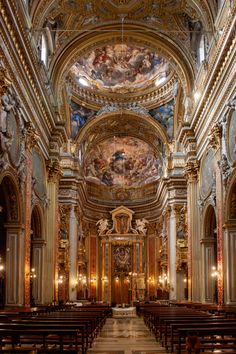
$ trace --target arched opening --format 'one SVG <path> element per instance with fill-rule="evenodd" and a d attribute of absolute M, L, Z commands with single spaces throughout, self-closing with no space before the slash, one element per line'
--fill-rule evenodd
<path fill-rule="evenodd" d="M 0 184 L 0 193 L 1 197 L 0 208 L 0 306 L 3 307 L 6 305 L 19 305 L 23 304 L 23 291 L 24 267 L 20 266 L 23 262 L 23 254 L 20 253 L 22 238 L 21 236 L 22 230 L 20 222 L 19 203 L 19 193 L 13 180 L 10 176 L 4 176 Z"/>
<path fill-rule="evenodd" d="M 204 220 L 204 237 L 202 241 L 203 251 L 203 274 L 205 274 L 204 279 L 204 292 L 205 296 L 204 301 L 213 303 L 217 303 L 218 298 L 217 293 L 217 274 L 218 276 L 217 269 L 217 239 L 216 218 L 215 211 L 212 205 L 209 205 L 205 213 Z"/>
<path fill-rule="evenodd" d="M 6 199 L 4 198 L 3 188 L 3 184 L 1 184 L 0 187 L 0 192 L 1 196 L 3 196 L 1 199 L 0 212 L 0 260 L 0 307 L 4 307 L 5 303 L 5 274 L 6 254 L 6 230 L 5 226 L 4 226 L 7 221 L 7 212 Z"/>
<path fill-rule="evenodd" d="M 36 304 L 40 304 L 44 301 L 42 299 L 43 291 L 42 287 L 43 283 L 42 281 L 43 261 L 43 248 L 44 242 L 42 234 L 42 230 L 43 226 L 42 223 L 41 210 L 39 206 L 35 206 L 32 212 L 31 221 L 31 237 L 30 260 L 30 300 L 31 306 L 35 306 Z"/>
<path fill-rule="evenodd" d="M 236 178 L 233 178 L 229 190 L 228 196 L 226 199 L 226 212 L 225 216 L 226 222 L 225 236 L 224 242 L 225 246 L 224 263 L 225 267 L 224 271 L 225 279 L 225 302 L 229 304 L 236 304 L 236 275 L 235 271 L 236 267 L 236 256 L 235 258 L 236 252 Z"/>

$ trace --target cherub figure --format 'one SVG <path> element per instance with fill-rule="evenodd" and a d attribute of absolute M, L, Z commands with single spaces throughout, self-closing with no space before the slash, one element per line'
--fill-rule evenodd
<path fill-rule="evenodd" d="M 98 224 L 98 230 L 99 236 L 105 234 L 105 231 L 108 230 L 108 219 L 107 219 L 101 218 L 103 219 L 98 220 L 96 224 L 97 226 Z"/>
<path fill-rule="evenodd" d="M 150 222 L 144 218 L 140 219 L 137 219 L 135 223 L 135 228 L 138 232 L 146 235 L 147 230 L 146 225 L 146 224 Z"/>

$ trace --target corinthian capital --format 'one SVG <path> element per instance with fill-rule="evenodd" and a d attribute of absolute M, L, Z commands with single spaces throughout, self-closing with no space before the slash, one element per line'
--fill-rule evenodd
<path fill-rule="evenodd" d="M 222 134 L 222 128 L 221 124 L 217 123 L 216 123 L 211 130 L 208 136 L 209 140 L 209 143 L 210 147 L 216 150 L 220 147 L 220 145 Z"/>
<path fill-rule="evenodd" d="M 6 93 L 8 89 L 11 85 L 12 83 L 8 73 L 6 69 L 2 66 L 1 59 L 0 57 L 0 97 L 1 97 Z"/>
<path fill-rule="evenodd" d="M 62 171 L 58 160 L 49 160 L 47 163 L 48 176 L 48 180 L 50 181 L 54 181 L 58 180 L 61 176 L 62 175 Z"/>
<path fill-rule="evenodd" d="M 192 161 L 188 161 L 185 167 L 184 171 L 184 175 L 188 183 L 196 182 L 198 179 L 199 172 L 199 168 L 200 164 L 198 160 L 194 160 Z"/>
<path fill-rule="evenodd" d="M 39 136 L 32 124 L 31 122 L 27 122 L 26 125 L 24 133 L 25 133 L 25 141 L 26 149 L 31 150 L 36 144 L 39 138 Z"/>

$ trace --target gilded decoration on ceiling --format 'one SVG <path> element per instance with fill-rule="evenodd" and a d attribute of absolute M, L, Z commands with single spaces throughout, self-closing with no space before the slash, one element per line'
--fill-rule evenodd
<path fill-rule="evenodd" d="M 71 137 L 74 138 L 75 138 L 79 130 L 83 127 L 87 120 L 96 114 L 96 112 L 81 105 L 80 105 L 73 101 L 71 101 Z"/>
<path fill-rule="evenodd" d="M 171 101 L 157 108 L 150 110 L 149 113 L 152 117 L 156 119 L 164 128 L 169 138 L 172 138 L 173 134 L 173 132 L 174 118 L 173 120 L 175 104 L 174 100 L 171 100 Z"/>
<path fill-rule="evenodd" d="M 128 92 L 142 88 L 144 84 L 147 85 L 149 81 L 153 80 L 164 79 L 170 74 L 170 67 L 169 63 L 158 55 L 147 48 L 134 45 L 121 44 L 107 45 L 97 48 L 90 53 L 78 59 L 71 69 L 71 71 L 79 85 L 82 77 L 88 85 L 94 89 L 103 90 L 107 90 L 113 92 L 119 92 L 120 90 Z"/>
<path fill-rule="evenodd" d="M 159 153 L 155 152 L 148 144 L 136 138 L 130 137 L 114 137 L 105 140 L 92 148 L 87 155 L 84 162 L 84 172 L 86 180 L 97 183 L 109 186 L 124 186 L 128 187 L 144 185 L 151 182 L 159 180 L 162 175 L 162 161 Z"/>

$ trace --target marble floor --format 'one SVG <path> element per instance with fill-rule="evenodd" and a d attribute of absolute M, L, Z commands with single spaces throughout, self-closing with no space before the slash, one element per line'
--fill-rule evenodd
<path fill-rule="evenodd" d="M 99 335 L 95 340 L 93 344 L 93 347 L 89 349 L 88 353 L 91 354 L 166 354 L 164 348 L 159 345 L 156 341 L 154 336 L 150 332 L 144 323 L 142 318 L 137 317 L 133 318 L 108 318 L 102 330 Z"/>

